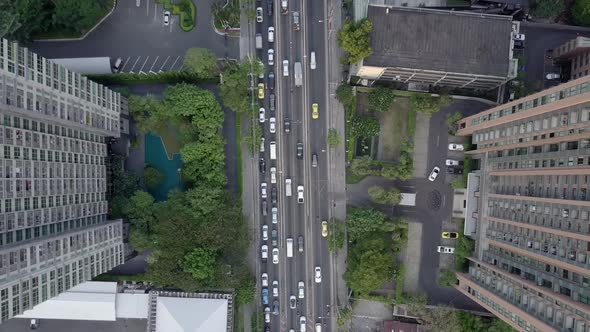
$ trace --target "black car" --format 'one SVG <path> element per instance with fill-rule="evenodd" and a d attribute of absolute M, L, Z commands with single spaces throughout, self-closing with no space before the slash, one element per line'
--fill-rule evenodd
<path fill-rule="evenodd" d="M 284 129 L 285 133 L 289 133 L 291 128 L 291 123 L 289 119 L 290 118 L 285 118 L 284 121 Z"/>
<path fill-rule="evenodd" d="M 303 159 L 303 144 L 302 142 L 298 142 L 297 145 L 297 159 Z"/>
<path fill-rule="evenodd" d="M 514 40 L 514 48 L 521 49 L 522 49 L 526 46 L 525 45 L 524 41 L 520 40 Z"/>
<path fill-rule="evenodd" d="M 272 16 L 273 14 L 273 0 L 267 0 L 267 12 L 268 16 Z"/>
<path fill-rule="evenodd" d="M 264 174 L 266 169 L 266 164 L 264 159 L 262 157 L 259 162 L 259 166 L 260 172 Z"/>
<path fill-rule="evenodd" d="M 275 84 L 275 76 L 273 72 L 270 72 L 268 76 L 268 87 L 270 90 L 274 90 Z"/>
<path fill-rule="evenodd" d="M 275 186 L 274 185 L 271 189 L 271 201 L 273 205 L 273 207 L 276 206 L 277 202 L 277 187 Z"/>
<path fill-rule="evenodd" d="M 304 240 L 303 236 L 300 235 L 298 238 L 298 250 L 299 252 L 303 252 L 304 250 Z"/>
<path fill-rule="evenodd" d="M 268 211 L 267 206 L 267 202 L 268 201 L 264 200 L 262 202 L 262 212 L 263 216 L 266 216 Z"/>
<path fill-rule="evenodd" d="M 271 234 L 271 243 L 273 247 L 276 247 L 278 243 L 278 233 L 277 229 L 272 229 Z"/>
<path fill-rule="evenodd" d="M 275 107 L 276 98 L 274 93 L 271 93 L 269 96 L 269 108 L 271 112 L 274 112 L 276 108 Z"/>
<path fill-rule="evenodd" d="M 447 166 L 447 173 L 452 174 L 463 174 L 463 169 L 460 167 Z"/>

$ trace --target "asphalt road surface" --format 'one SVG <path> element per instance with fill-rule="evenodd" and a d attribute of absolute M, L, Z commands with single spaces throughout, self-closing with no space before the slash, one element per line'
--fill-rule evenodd
<path fill-rule="evenodd" d="M 260 107 L 264 107 L 266 120 L 263 125 L 263 134 L 265 138 L 265 151 L 260 154 L 266 165 L 266 172 L 260 175 L 260 183 L 266 182 L 268 187 L 267 199 L 268 215 L 262 216 L 261 225 L 268 225 L 270 239 L 260 244 L 269 246 L 269 259 L 263 263 L 260 272 L 269 274 L 269 309 L 273 312 L 273 301 L 279 301 L 280 315 L 271 315 L 270 331 L 300 331 L 301 318 L 305 317 L 305 331 L 312 331 L 317 323 L 322 324 L 322 331 L 329 331 L 331 327 L 328 316 L 333 297 L 331 293 L 332 286 L 331 261 L 326 239 L 321 234 L 321 221 L 328 220 L 328 196 L 326 142 L 327 129 L 326 104 L 327 80 L 326 51 L 325 7 L 321 1 L 288 1 L 288 12 L 282 15 L 279 1 L 274 1 L 273 16 L 268 15 L 267 0 L 263 0 L 255 4 L 263 8 L 263 22 L 256 24 L 256 32 L 263 35 L 263 48 L 256 53 L 265 65 L 265 78 L 258 81 L 265 83 L 265 99 L 259 100 Z M 272 257 L 272 230 L 278 230 L 279 263 L 274 265 Z M 278 224 L 272 224 L 272 193 L 275 187 L 277 191 Z M 303 70 L 303 86 L 297 87 L 294 79 L 295 73 L 294 64 L 300 62 Z M 270 141 L 277 142 L 277 160 L 270 160 Z M 319 119 L 311 119 L 312 103 L 319 103 Z M 293 12 L 299 12 L 301 29 L 296 31 L 293 24 Z M 297 203 L 297 186 L 304 186 L 304 203 Z M 276 112 L 270 112 L 270 93 L 276 94 Z M 310 51 L 315 51 L 317 67 L 314 71 L 310 67 Z M 287 257 L 287 239 L 293 239 L 293 257 Z M 277 126 L 276 133 L 270 133 L 269 117 L 275 117 Z M 271 183 L 270 167 L 277 167 L 277 184 Z M 270 48 L 274 49 L 274 66 L 268 66 L 268 52 Z M 286 197 L 286 178 L 292 181 L 292 196 Z M 272 282 L 278 281 L 279 297 L 272 297 Z M 268 41 L 268 29 L 272 25 L 275 29 L 274 43 Z M 296 309 L 289 308 L 289 298 L 294 295 L 298 299 Z M 298 282 L 304 282 L 304 298 L 298 298 Z M 321 282 L 315 282 L 314 271 L 316 267 L 321 267 Z M 284 76 L 283 60 L 289 60 L 289 76 Z M 275 76 L 275 88 L 269 87 L 269 75 L 272 71 Z M 297 156 L 297 143 L 303 144 L 303 155 L 300 160 Z M 311 159 L 314 152 L 318 157 L 318 167 L 312 167 Z M 287 119 L 291 124 L 291 131 L 286 134 L 284 124 Z M 299 250 L 299 237 L 303 238 L 303 249 Z"/>

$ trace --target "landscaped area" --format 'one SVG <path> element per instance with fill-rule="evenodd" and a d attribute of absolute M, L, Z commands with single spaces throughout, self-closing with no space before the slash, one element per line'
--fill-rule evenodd
<path fill-rule="evenodd" d="M 191 31 L 194 27 L 196 23 L 196 7 L 193 0 L 181 0 L 177 3 L 172 0 L 155 0 L 155 2 L 161 4 L 165 10 L 170 11 L 172 15 L 179 15 L 179 25 L 182 30 L 186 32 Z"/>
<path fill-rule="evenodd" d="M 169 191 L 178 190 L 182 190 L 182 185 L 180 177 L 180 172 L 182 165 L 181 155 L 176 152 L 167 151 L 168 144 L 165 145 L 164 141 L 162 138 L 151 133 L 147 133 L 145 136 L 145 163 L 151 167 L 155 168 L 161 175 L 161 180 L 157 185 L 152 188 L 148 188 L 148 190 L 157 201 L 163 201 L 167 199 Z"/>
<path fill-rule="evenodd" d="M 240 27 L 240 0 L 232 0 L 228 1 L 224 0 L 216 0 L 211 5 L 211 11 L 214 17 L 213 18 L 214 25 L 216 29 L 220 30 Z M 244 0 L 243 2 L 247 9 L 246 13 L 250 19 L 255 19 L 254 0 Z"/>

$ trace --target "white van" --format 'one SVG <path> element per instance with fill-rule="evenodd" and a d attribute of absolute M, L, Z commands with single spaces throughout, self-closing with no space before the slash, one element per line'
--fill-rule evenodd
<path fill-rule="evenodd" d="M 287 247 L 287 257 L 293 257 L 293 240 L 292 238 L 288 238 L 286 239 Z"/>
<path fill-rule="evenodd" d="M 286 196 L 288 197 L 292 196 L 292 180 L 290 179 L 286 179 L 285 182 L 285 187 Z"/>
<path fill-rule="evenodd" d="M 122 60 L 121 58 L 117 58 L 113 66 L 113 69 L 115 73 L 119 72 L 121 68 Z"/>
<path fill-rule="evenodd" d="M 310 61 L 310 67 L 312 70 L 316 69 L 316 59 L 315 52 L 313 51 L 311 52 Z"/>
<path fill-rule="evenodd" d="M 315 328 L 315 332 L 320 332 L 322 331 L 322 327 L 321 323 L 316 323 Z"/>
<path fill-rule="evenodd" d="M 272 160 L 276 160 L 276 143 L 275 141 L 271 141 L 270 144 L 270 159 Z"/>

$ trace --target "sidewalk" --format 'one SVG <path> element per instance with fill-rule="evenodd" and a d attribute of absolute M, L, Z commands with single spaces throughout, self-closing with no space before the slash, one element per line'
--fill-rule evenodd
<path fill-rule="evenodd" d="M 428 153 L 430 122 L 430 117 L 427 116 L 417 111 L 416 124 L 416 130 L 414 138 L 414 150 L 413 155 L 414 165 L 414 169 L 413 178 L 423 178 L 427 174 L 428 158 Z"/>

